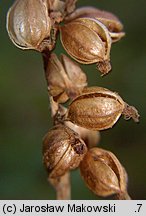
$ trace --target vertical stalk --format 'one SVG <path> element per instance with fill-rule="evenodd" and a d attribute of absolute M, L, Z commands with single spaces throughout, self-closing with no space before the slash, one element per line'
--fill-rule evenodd
<path fill-rule="evenodd" d="M 71 199 L 71 192 L 70 177 L 70 173 L 68 172 L 67 171 L 64 175 L 55 179 L 49 178 L 49 181 L 53 186 L 56 191 L 56 199 L 59 200 L 67 200 Z M 42 54 L 43 59 L 44 67 L 45 76 L 47 84 L 47 88 L 49 87 L 48 84 L 48 74 L 47 67 L 50 55 L 48 51 L 44 51 Z M 50 98 L 51 113 L 52 119 L 56 113 L 57 109 L 57 103 L 55 107 L 53 103 L 51 103 L 51 98 L 48 91 L 49 100 Z"/>
<path fill-rule="evenodd" d="M 56 199 L 59 200 L 70 200 L 71 198 L 71 192 L 70 177 L 70 172 L 66 172 L 63 176 L 59 177 L 60 178 L 52 179 L 50 177 L 49 181 L 55 189 L 56 191 Z"/>
<path fill-rule="evenodd" d="M 118 194 L 117 194 L 115 198 L 118 200 L 131 200 L 131 198 L 128 193 L 127 191 L 123 192 L 122 192 Z"/>

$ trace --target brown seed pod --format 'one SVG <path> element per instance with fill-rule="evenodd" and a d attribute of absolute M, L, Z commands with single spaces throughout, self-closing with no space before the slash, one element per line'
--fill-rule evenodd
<path fill-rule="evenodd" d="M 65 21 L 68 22 L 74 20 L 78 18 L 85 17 L 89 17 L 94 18 L 98 20 L 104 24 L 108 29 L 111 37 L 112 38 L 112 42 L 115 42 L 121 39 L 125 34 L 126 33 L 122 32 L 123 28 L 123 25 L 117 16 L 116 17 L 113 13 L 102 10 L 100 10 L 94 7 L 85 6 L 77 9 L 75 11 L 65 18 Z"/>
<path fill-rule="evenodd" d="M 118 121 L 119 117 L 123 114 L 125 115 L 125 119 L 128 119 L 133 118 L 137 123 L 139 119 L 139 115 L 137 111 L 134 107 L 127 105 L 120 96 L 116 93 L 104 88 L 100 87 L 89 87 L 84 89 L 82 94 L 75 98 L 70 105 L 68 110 L 67 119 L 68 120 L 77 125 L 91 130 L 102 130 L 110 128 Z"/>
<path fill-rule="evenodd" d="M 126 197 L 127 195 L 127 175 L 125 170 L 116 157 L 112 152 L 104 150 L 100 148 L 93 148 L 89 150 L 80 164 L 80 169 L 81 175 L 89 188 L 94 193 L 99 196 L 103 196 L 103 197 L 115 194 L 123 194 L 123 198 L 125 193 Z"/>
<path fill-rule="evenodd" d="M 79 18 L 77 19 L 72 21 L 60 27 L 61 37 L 61 41 L 63 46 L 70 56 L 76 60 L 77 61 L 83 64 L 90 64 L 97 63 L 97 66 L 103 75 L 104 74 L 108 73 L 111 69 L 110 60 L 111 38 L 108 30 L 102 23 L 95 19 L 91 18 Z"/>
<path fill-rule="evenodd" d="M 61 55 L 61 60 L 58 59 L 56 55 L 52 53 L 47 63 L 46 70 L 46 76 L 50 95 L 53 96 L 54 101 L 58 102 L 59 103 L 65 103 L 69 98 L 73 98 L 80 94 L 85 86 L 87 86 L 87 79 L 85 74 L 77 64 L 64 55 Z"/>
<path fill-rule="evenodd" d="M 50 41 L 49 39 L 52 26 L 51 25 L 51 21 L 49 17 L 48 10 L 48 4 L 47 0 L 16 0 L 12 6 L 9 10 L 7 16 L 7 30 L 10 38 L 15 45 L 19 48 L 24 50 L 25 49 L 32 49 L 40 51 L 42 51 L 46 46 L 50 47 Z"/>
<path fill-rule="evenodd" d="M 71 169 L 74 169 L 78 167 L 81 161 L 85 155 L 87 151 L 87 148 L 84 142 L 79 138 L 78 134 L 69 128 L 63 125 L 57 125 L 52 128 L 45 136 L 43 140 L 43 161 L 46 168 L 49 174 L 49 178 L 54 178 L 62 176 L 67 171 Z"/>

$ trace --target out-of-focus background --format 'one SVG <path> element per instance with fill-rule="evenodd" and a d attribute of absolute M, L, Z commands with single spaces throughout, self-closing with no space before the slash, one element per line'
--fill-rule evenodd
<path fill-rule="evenodd" d="M 13 1 L 11 0 L 1 0 L 0 3 L 0 199 L 55 199 L 55 194 L 53 188 L 47 183 L 47 175 L 42 163 L 42 139 L 46 132 L 52 125 L 50 114 L 49 105 L 41 55 L 33 51 L 22 51 L 15 47 L 9 39 L 5 27 L 6 14 Z M 119 93 L 125 101 L 134 106 L 138 109 L 141 116 L 140 123 L 136 124 L 132 120 L 126 121 L 121 117 L 115 126 L 111 129 L 101 132 L 101 136 L 100 147 L 110 150 L 117 156 L 128 172 L 129 180 L 128 190 L 130 195 L 133 199 L 146 199 L 146 1 L 144 0 L 86 0 L 78 0 L 78 6 L 89 5 L 115 13 L 120 18 L 124 25 L 124 29 L 126 33 L 126 37 L 112 46 L 111 58 L 113 69 L 109 76 L 101 77 L 99 72 L 95 69 L 95 65 L 82 67 L 86 72 L 90 85 L 96 85 L 108 88 Z M 72 172 L 72 199 L 102 199 L 92 194 L 86 187 L 80 176 L 79 170 Z M 60 53 L 65 52 L 58 42 L 56 49 L 56 53 Z"/>

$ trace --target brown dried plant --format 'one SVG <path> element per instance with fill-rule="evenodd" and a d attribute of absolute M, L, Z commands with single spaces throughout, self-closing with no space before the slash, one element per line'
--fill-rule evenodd
<path fill-rule="evenodd" d="M 104 197 L 115 194 L 117 199 L 130 199 L 127 190 L 127 183 L 128 177 L 126 171 L 117 158 L 112 152 L 96 147 L 100 139 L 100 133 L 99 131 L 112 128 L 122 114 L 126 120 L 132 118 L 135 122 L 139 122 L 139 115 L 137 110 L 133 106 L 129 106 L 118 94 L 108 89 L 101 87 L 89 87 L 87 77 L 78 64 L 62 53 L 59 59 L 55 53 L 53 53 L 58 35 L 60 32 L 60 40 L 67 53 L 76 61 L 82 64 L 92 64 L 96 63 L 98 69 L 103 76 L 111 71 L 110 55 L 112 44 L 118 41 L 125 35 L 122 24 L 118 17 L 109 12 L 100 10 L 90 6 L 76 9 L 76 0 L 16 0 L 8 12 L 7 17 L 7 30 L 11 40 L 19 49 L 33 49 L 41 53 L 43 58 L 45 75 L 47 83 L 48 92 L 51 108 L 51 114 L 54 124 L 45 136 L 43 140 L 43 162 L 48 174 L 48 181 L 56 188 L 57 199 L 71 199 L 70 170 L 79 168 L 82 177 L 88 188 L 97 195 Z M 69 105 L 65 107 L 66 101 L 69 101 Z"/>

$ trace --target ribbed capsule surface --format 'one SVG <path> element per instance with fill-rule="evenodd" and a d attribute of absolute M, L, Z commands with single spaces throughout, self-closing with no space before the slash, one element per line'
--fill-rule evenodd
<path fill-rule="evenodd" d="M 100 148 L 91 148 L 87 153 L 80 165 L 80 169 L 81 175 L 89 188 L 90 189 L 97 195 L 102 196 L 107 196 L 117 193 L 115 194 L 122 193 L 127 193 L 127 175 L 125 170 L 116 157 L 112 152 L 104 150 Z"/>
<path fill-rule="evenodd" d="M 37 50 L 41 49 L 39 47 L 42 41 L 46 38 L 50 36 L 51 22 L 48 13 L 48 5 L 47 0 L 16 0 L 12 6 L 9 10 L 7 16 L 7 30 L 10 38 L 14 44 L 18 47 L 22 49 L 33 49 Z"/>
<path fill-rule="evenodd" d="M 70 56 L 74 58 L 77 61 L 83 64 L 91 64 L 96 63 L 100 65 L 98 68 L 103 73 L 107 73 L 111 70 L 110 61 L 110 59 L 111 39 L 107 29 L 102 23 L 97 20 L 90 18 L 79 18 L 77 19 L 72 21 L 68 23 L 61 27 L 60 26 L 61 37 L 61 41 L 63 46 Z"/>
<path fill-rule="evenodd" d="M 79 138 L 78 134 L 69 128 L 63 125 L 58 125 L 56 126 L 55 126 L 51 129 L 49 131 L 45 136 L 43 142 L 43 161 L 46 168 L 48 172 L 50 178 L 53 178 L 58 177 L 62 175 L 67 171 L 71 169 L 74 169 L 78 167 L 86 152 L 87 152 L 87 148 L 84 142 Z"/>
<path fill-rule="evenodd" d="M 90 88 L 85 88 L 82 94 L 74 99 L 70 105 L 69 107 L 68 114 L 67 118 L 73 123 L 85 128 L 93 130 L 102 130 L 110 128 L 116 123 L 123 111 L 125 106 L 125 104 L 121 97 L 118 94 L 111 91 L 107 89 L 100 87 L 88 87 Z"/>
<path fill-rule="evenodd" d="M 103 23 L 107 28 L 108 29 L 113 42 L 120 40 L 125 34 L 126 33 L 122 32 L 123 28 L 123 26 L 121 22 L 117 16 L 110 12 L 97 9 L 98 8 L 88 6 L 84 6 L 86 7 L 83 7 L 76 9 L 76 11 L 68 16 L 67 18 L 66 16 L 66 22 L 68 22 L 72 20 L 74 20 L 78 18 L 88 17 L 96 19 Z"/>

